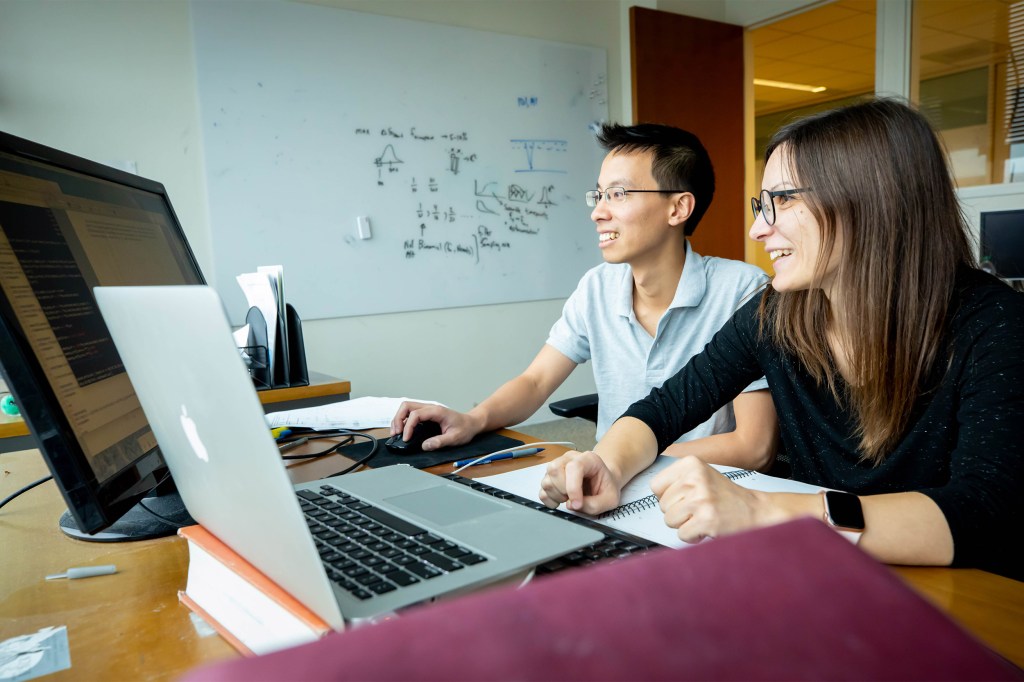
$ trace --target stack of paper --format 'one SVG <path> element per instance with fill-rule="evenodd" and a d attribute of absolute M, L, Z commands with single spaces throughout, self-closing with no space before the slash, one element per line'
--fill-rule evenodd
<path fill-rule="evenodd" d="M 348 429 L 363 429 L 388 427 L 402 402 L 412 400 L 408 398 L 362 397 L 321 406 L 268 413 L 265 418 L 271 428 L 284 426 L 309 428 L 319 430 Z M 414 402 L 430 404 L 440 404 L 433 401 L 414 400 Z"/>
<path fill-rule="evenodd" d="M 250 308 L 254 307 L 260 310 L 266 323 L 268 348 L 268 368 L 270 377 L 274 376 L 274 369 L 275 358 L 289 359 L 287 317 L 285 310 L 286 299 L 284 294 L 283 265 L 259 266 L 256 273 L 244 273 L 236 277 Z M 248 328 L 244 327 L 236 333 L 236 342 L 240 347 L 247 345 Z M 279 324 L 281 333 L 280 338 L 283 345 L 278 354 L 277 343 Z"/>

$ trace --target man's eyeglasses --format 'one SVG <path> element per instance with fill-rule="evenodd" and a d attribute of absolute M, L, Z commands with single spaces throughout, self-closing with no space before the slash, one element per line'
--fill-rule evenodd
<path fill-rule="evenodd" d="M 685 192 L 688 190 L 649 190 L 627 189 L 620 187 L 609 187 L 603 192 L 596 190 L 592 190 L 585 193 L 585 199 L 588 207 L 596 207 L 601 200 L 605 197 L 611 203 L 621 203 L 625 201 L 628 194 L 633 193 L 676 193 Z"/>
<path fill-rule="evenodd" d="M 760 193 L 760 197 L 751 197 L 751 207 L 755 220 L 759 213 L 762 214 L 767 224 L 770 226 L 774 224 L 776 215 L 774 197 L 790 197 L 800 193 L 813 191 L 812 188 L 796 188 L 774 191 L 764 190 Z"/>

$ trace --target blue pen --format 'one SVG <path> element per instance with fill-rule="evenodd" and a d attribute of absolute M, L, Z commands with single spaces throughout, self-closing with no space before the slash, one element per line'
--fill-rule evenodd
<path fill-rule="evenodd" d="M 545 449 L 543 448 L 529 448 L 516 451 L 498 454 L 477 461 L 473 459 L 462 460 L 454 462 L 453 466 L 457 468 L 469 465 L 480 465 L 507 459 L 513 459 L 537 455 Z"/>

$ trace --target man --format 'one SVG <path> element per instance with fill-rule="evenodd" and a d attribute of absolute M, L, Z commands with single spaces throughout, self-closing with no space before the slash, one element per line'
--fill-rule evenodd
<path fill-rule="evenodd" d="M 711 160 L 696 135 L 680 129 L 652 124 L 629 126 L 605 123 L 597 137 L 606 152 L 596 190 L 586 193 L 604 262 L 586 273 L 566 304 L 547 341 L 527 369 L 466 414 L 435 405 L 404 402 L 393 419 L 390 432 L 410 439 L 414 426 L 423 420 L 440 423 L 442 433 L 423 442 L 424 451 L 465 443 L 479 433 L 518 424 L 539 409 L 579 364 L 591 359 L 599 396 L 598 439 L 631 404 L 664 382 L 697 354 L 750 294 L 760 289 L 767 278 L 761 270 L 746 263 L 697 255 L 687 241 L 710 204 L 715 189 Z M 773 404 L 762 378 L 709 420 L 683 436 L 665 451 L 672 456 L 696 455 L 708 462 L 765 469 L 774 459 L 778 428 Z"/>

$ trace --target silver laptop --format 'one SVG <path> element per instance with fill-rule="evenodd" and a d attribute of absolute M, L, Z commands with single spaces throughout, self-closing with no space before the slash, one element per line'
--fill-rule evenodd
<path fill-rule="evenodd" d="M 97 287 L 94 295 L 182 498 L 194 519 L 338 630 L 347 622 L 369 620 L 436 597 L 507 578 L 540 563 L 600 540 L 600 533 L 404 465 L 386 467 L 292 486 L 268 429 L 259 400 L 234 342 L 218 294 L 207 286 Z M 361 573 L 362 565 L 353 568 L 342 548 L 364 542 L 364 527 L 383 527 L 388 555 Z M 327 519 L 340 524 L 346 517 L 356 526 L 346 526 L 360 541 L 335 538 L 331 545 L 323 537 L 329 527 L 314 521 L 312 532 L 303 511 L 319 499 L 335 506 Z"/>

